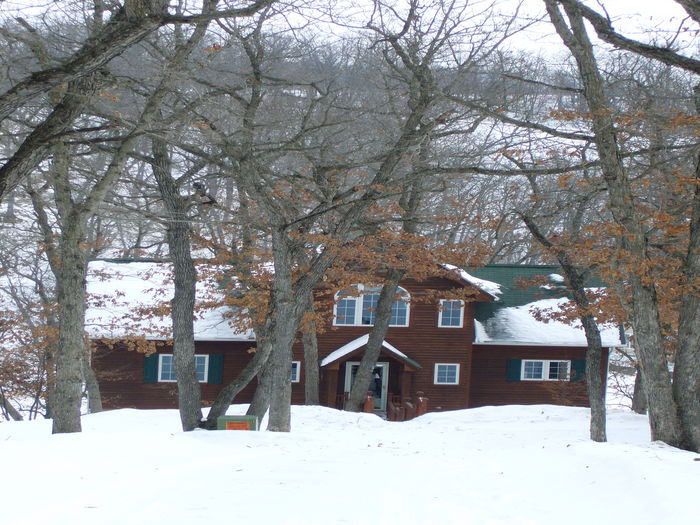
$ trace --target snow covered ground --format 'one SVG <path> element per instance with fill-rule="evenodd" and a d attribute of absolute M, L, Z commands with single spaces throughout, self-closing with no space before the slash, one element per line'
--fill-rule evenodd
<path fill-rule="evenodd" d="M 698 524 L 697 498 L 700 493 L 700 462 L 697 455 L 650 442 L 646 418 L 620 409 L 609 414 L 609 443 L 599 444 L 587 441 L 588 409 L 548 406 L 507 406 L 429 414 L 407 423 L 388 423 L 373 415 L 345 413 L 321 407 L 293 407 L 293 432 L 288 434 L 234 431 L 181 433 L 176 410 L 117 410 L 83 417 L 83 434 L 50 436 L 50 421 L 0 423 L 0 524 L 151 524 L 249 523 L 272 524 L 616 524 Z M 237 406 L 231 411 L 241 413 L 244 407 Z"/>

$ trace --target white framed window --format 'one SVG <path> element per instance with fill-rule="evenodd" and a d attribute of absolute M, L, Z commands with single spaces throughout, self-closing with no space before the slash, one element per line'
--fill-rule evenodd
<path fill-rule="evenodd" d="M 172 354 L 159 354 L 158 363 L 158 382 L 175 382 L 176 380 L 174 362 Z M 209 355 L 195 355 L 195 363 L 196 373 L 198 381 L 202 383 L 207 382 L 209 367 Z"/>
<path fill-rule="evenodd" d="M 522 360 L 521 369 L 521 380 L 526 381 L 570 381 L 571 361 L 565 360 Z"/>
<path fill-rule="evenodd" d="M 463 326 L 464 302 L 460 300 L 440 300 L 440 308 L 439 313 L 438 326 L 444 328 L 462 328 Z"/>
<path fill-rule="evenodd" d="M 460 366 L 459 364 L 445 363 L 436 363 L 434 371 L 434 384 L 441 385 L 455 385 L 459 384 L 459 370 Z"/>
<path fill-rule="evenodd" d="M 292 361 L 291 376 L 291 381 L 292 383 L 296 383 L 300 382 L 300 361 Z"/>
<path fill-rule="evenodd" d="M 357 292 L 352 294 L 346 290 L 338 292 L 335 297 L 333 326 L 373 326 L 376 316 L 376 309 L 379 298 L 381 287 L 372 287 L 359 284 L 352 286 Z M 410 294 L 403 288 L 399 287 L 397 293 L 401 297 L 392 303 L 392 312 L 389 326 L 400 327 L 405 327 L 409 326 L 410 302 Z"/>

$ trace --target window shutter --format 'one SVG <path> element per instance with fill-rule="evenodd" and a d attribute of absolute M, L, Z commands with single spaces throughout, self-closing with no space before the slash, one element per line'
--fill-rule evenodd
<path fill-rule="evenodd" d="M 158 382 L 158 360 L 159 358 L 157 353 L 154 353 L 148 356 L 144 356 L 144 383 L 153 383 Z"/>
<path fill-rule="evenodd" d="M 521 379 L 522 359 L 508 359 L 506 369 L 506 381 L 520 381 Z"/>
<path fill-rule="evenodd" d="M 207 383 L 212 384 L 221 384 L 223 377 L 223 354 L 210 354 L 209 357 L 208 372 Z"/>
<path fill-rule="evenodd" d="M 573 360 L 571 364 L 572 371 L 571 372 L 571 381 L 580 381 L 584 379 L 585 375 L 585 360 Z"/>

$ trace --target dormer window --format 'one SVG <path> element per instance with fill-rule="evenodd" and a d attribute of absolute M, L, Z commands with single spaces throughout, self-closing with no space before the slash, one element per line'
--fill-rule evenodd
<path fill-rule="evenodd" d="M 337 326 L 373 326 L 376 316 L 376 311 L 381 287 L 371 287 L 359 284 L 351 286 L 355 291 L 344 290 L 337 293 L 335 297 L 334 316 L 333 324 Z M 409 320 L 409 308 L 410 294 L 400 286 L 397 291 L 399 298 L 392 305 L 392 313 L 389 326 L 408 326 Z"/>

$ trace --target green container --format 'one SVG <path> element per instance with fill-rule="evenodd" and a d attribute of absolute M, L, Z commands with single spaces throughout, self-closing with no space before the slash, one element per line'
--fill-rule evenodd
<path fill-rule="evenodd" d="M 256 431 L 259 430 L 257 416 L 251 416 L 246 415 L 242 416 L 222 416 L 217 419 L 217 430 L 252 430 Z"/>

